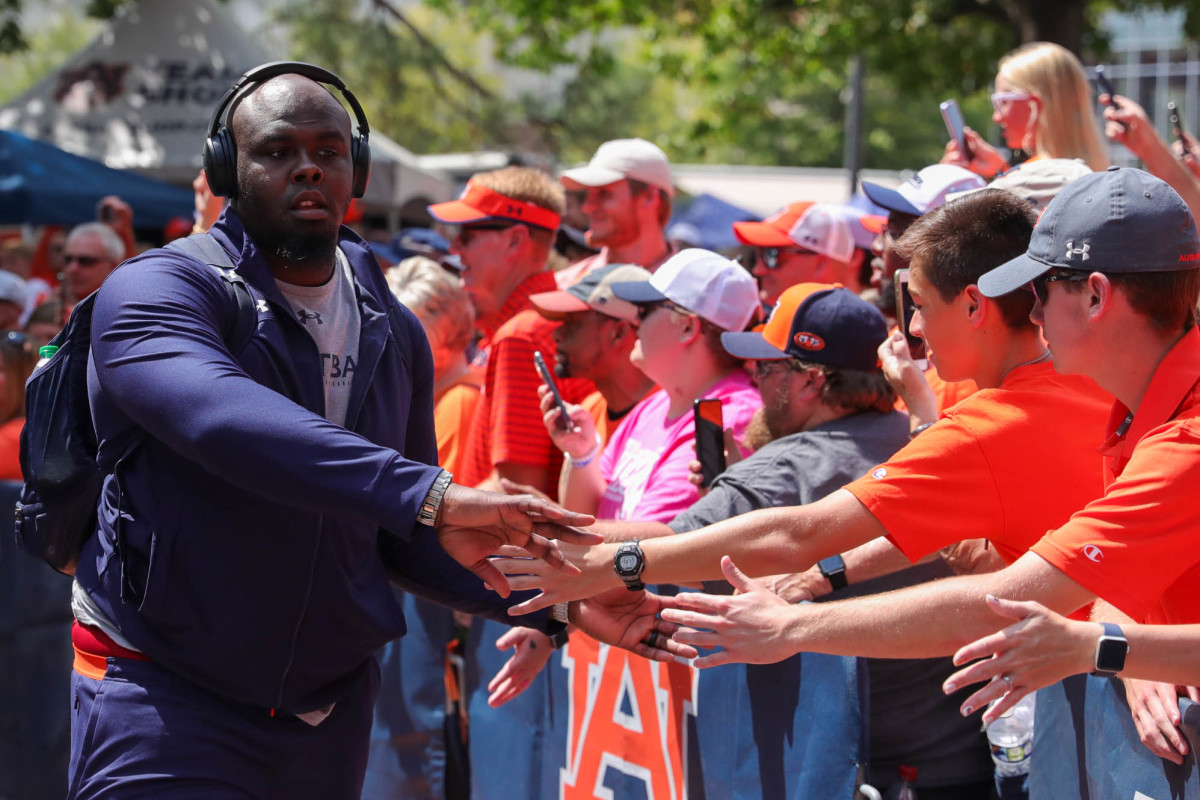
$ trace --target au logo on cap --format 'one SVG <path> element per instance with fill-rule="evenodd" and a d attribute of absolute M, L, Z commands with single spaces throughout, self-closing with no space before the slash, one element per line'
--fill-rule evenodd
<path fill-rule="evenodd" d="M 824 349 L 826 344 L 822 338 L 814 333 L 804 332 L 797 332 L 793 337 L 793 341 L 797 347 L 805 350 L 814 351 L 818 351 Z"/>

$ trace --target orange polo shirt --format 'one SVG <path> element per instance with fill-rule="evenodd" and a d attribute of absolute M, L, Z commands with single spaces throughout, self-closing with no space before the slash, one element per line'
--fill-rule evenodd
<path fill-rule="evenodd" d="M 1151 623 L 1200 623 L 1200 509 L 1195 492 L 1200 483 L 1200 334 L 1194 326 L 1166 355 L 1157 368 L 1130 424 L 1124 424 L 1130 410 L 1118 402 L 1114 403 L 1102 452 L 1106 455 L 1104 495 L 1081 509 L 1062 527 L 1048 534 L 1031 549 L 1066 575 L 1134 619 Z"/>
<path fill-rule="evenodd" d="M 1072 513 L 1102 493 L 1101 460 L 1093 445 L 1102 431 L 1113 399 L 1088 378 L 1058 375 L 1050 362 L 1020 366 L 1009 373 L 998 388 L 982 389 L 944 413 L 937 423 L 923 432 L 888 461 L 846 487 L 885 526 L 890 540 L 912 561 L 963 539 L 987 538 L 1006 562 L 1013 562 L 1052 529 L 1066 521 Z"/>
<path fill-rule="evenodd" d="M 545 472 L 541 486 L 555 496 L 563 455 L 551 440 L 544 424 L 537 391 L 541 379 L 534 366 L 533 353 L 539 350 L 548 361 L 555 351 L 553 332 L 560 323 L 547 320 L 534 310 L 528 298 L 531 294 L 556 290 L 553 273 L 543 272 L 531 276 L 516 289 L 495 317 L 482 321 L 479 326 L 484 335 L 480 345 L 486 348 L 485 383 L 472 422 L 463 459 L 462 473 L 455 478 L 462 485 L 475 486 L 488 478 L 497 464 L 508 463 L 539 468 Z M 595 389 L 592 381 L 577 379 L 564 379 L 556 382 L 564 398 L 568 403 L 578 403 Z"/>

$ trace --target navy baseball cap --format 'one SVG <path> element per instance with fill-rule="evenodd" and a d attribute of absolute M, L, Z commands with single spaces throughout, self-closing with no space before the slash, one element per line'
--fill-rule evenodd
<path fill-rule="evenodd" d="M 731 354 L 742 359 L 773 360 L 797 358 L 807 362 L 866 371 L 878 367 L 878 348 L 888 336 L 887 323 L 879 310 L 839 284 L 801 283 L 784 291 L 761 332 L 723 333 L 721 339 L 723 346 Z"/>
<path fill-rule="evenodd" d="M 1181 271 L 1200 267 L 1200 239 L 1193 216 L 1183 199 L 1165 182 L 1139 169 L 1114 167 L 1078 178 L 1066 186 L 1048 205 L 1035 227 L 1027 252 L 982 275 L 977 285 L 984 296 L 997 297 L 1022 287 L 1054 268 L 1101 273 L 1129 273 Z"/>

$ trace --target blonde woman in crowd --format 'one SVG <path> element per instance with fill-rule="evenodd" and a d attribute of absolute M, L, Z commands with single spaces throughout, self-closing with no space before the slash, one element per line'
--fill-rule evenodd
<path fill-rule="evenodd" d="M 1016 49 L 1001 59 L 992 97 L 994 122 L 1000 126 L 1007 146 L 1030 154 L 1032 160 L 1054 158 L 1081 159 L 1095 171 L 1109 166 L 1105 145 L 1094 111 L 1092 92 L 1081 63 L 1071 52 L 1057 44 L 1035 41 Z M 1011 167 L 1002 155 L 969 127 L 965 133 L 972 157 L 968 160 L 954 141 L 948 142 L 942 162 L 963 166 L 990 180 Z"/>
<path fill-rule="evenodd" d="M 474 335 L 474 315 L 472 305 L 457 276 L 429 258 L 415 255 L 388 269 L 386 276 L 389 287 L 400 302 L 414 312 L 424 327 L 431 346 L 434 365 L 434 419 L 440 466 L 455 474 L 459 472 L 469 430 L 480 395 L 482 379 L 468 364 L 467 352 Z"/>

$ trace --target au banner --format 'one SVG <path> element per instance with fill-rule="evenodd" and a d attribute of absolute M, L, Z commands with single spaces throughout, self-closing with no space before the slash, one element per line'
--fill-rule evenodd
<path fill-rule="evenodd" d="M 1153 755 L 1139 740 L 1120 681 L 1079 674 L 1038 692 L 1029 792 L 1030 800 L 1057 800 L 1068 797 L 1083 800 L 1176 800 L 1180 798 L 1200 798 L 1200 778 L 1194 750 L 1200 741 L 1199 708 L 1186 699 L 1179 702 L 1192 751 L 1179 766 Z"/>
<path fill-rule="evenodd" d="M 481 800 L 515 797 L 572 800 L 615 797 L 627 800 L 802 798 L 852 798 L 859 761 L 864 758 L 860 677 L 856 659 L 806 654 L 772 666 L 725 666 L 701 672 L 680 664 L 653 663 L 575 633 L 525 694 L 500 709 L 487 708 L 485 684 L 509 655 L 494 650 L 494 641 L 505 629 L 496 623 L 477 621 L 472 631 L 473 691 L 471 710 L 472 796 Z"/>

